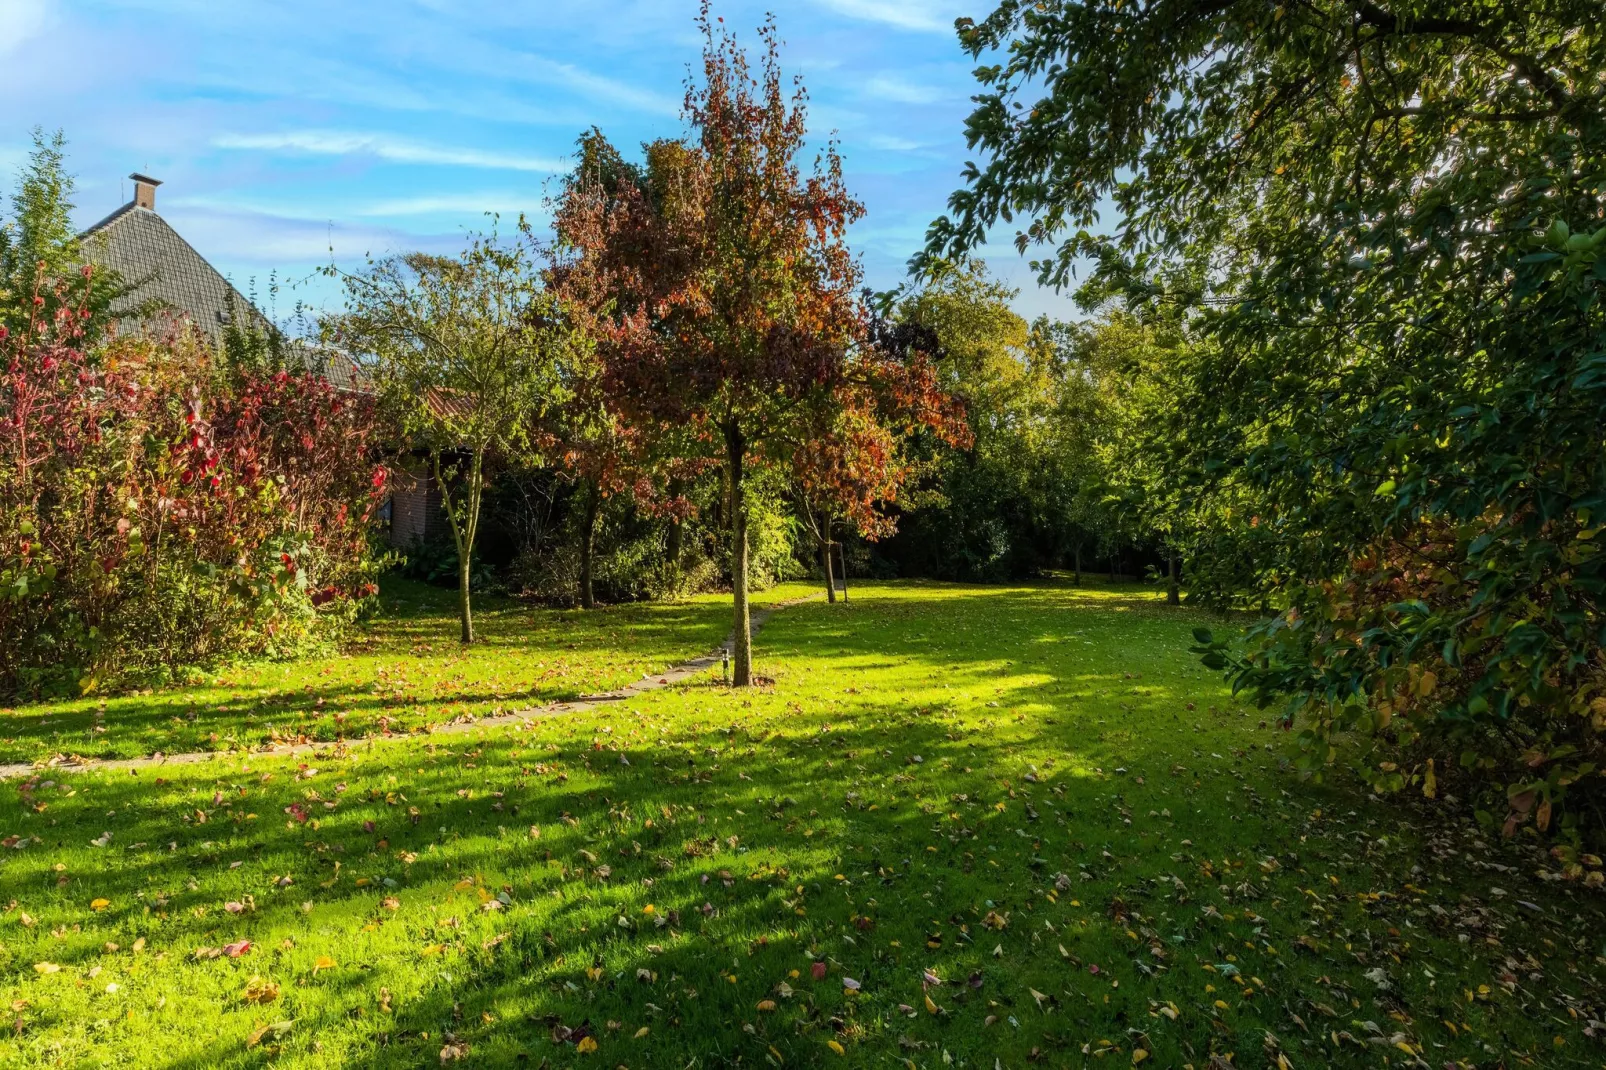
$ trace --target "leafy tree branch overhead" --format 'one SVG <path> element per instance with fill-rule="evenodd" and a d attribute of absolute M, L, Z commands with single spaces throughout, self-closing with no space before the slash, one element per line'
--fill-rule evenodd
<path fill-rule="evenodd" d="M 1606 44 L 1595 7 L 1585 3 L 1005 4 L 985 20 L 960 27 L 967 49 L 999 58 L 977 70 L 983 88 L 966 135 L 986 156 L 930 231 L 927 258 L 977 246 L 991 226 L 1019 218 L 1017 244 L 1042 249 L 1041 278 L 1062 286 L 1086 262 L 1079 295 L 1089 307 L 1119 300 L 1143 316 L 1181 318 L 1195 351 L 1154 453 L 1186 498 L 1213 503 L 1225 543 L 1254 551 L 1195 587 L 1209 601 L 1274 610 L 1241 649 L 1205 637 L 1201 651 L 1264 702 L 1283 696 L 1303 726 L 1312 773 L 1334 759 L 1333 732 L 1360 727 L 1404 748 L 1362 757 L 1376 786 L 1437 791 L 1446 767 L 1492 780 L 1501 796 L 1485 800 L 1489 821 L 1547 829 L 1565 806 L 1569 823 L 1597 804 L 1606 701 L 1601 652 L 1606 565 L 1593 543 L 1606 494 L 1598 440 L 1606 251 Z"/>

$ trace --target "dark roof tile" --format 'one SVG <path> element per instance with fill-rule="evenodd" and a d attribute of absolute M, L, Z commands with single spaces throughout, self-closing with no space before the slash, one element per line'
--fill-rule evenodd
<path fill-rule="evenodd" d="M 93 263 L 117 271 L 135 290 L 119 301 L 114 310 L 128 312 L 155 300 L 175 315 L 183 315 L 214 343 L 218 341 L 229 316 L 231 294 L 234 315 L 261 317 L 261 313 L 156 212 L 129 203 L 96 224 L 82 235 L 85 251 Z"/>

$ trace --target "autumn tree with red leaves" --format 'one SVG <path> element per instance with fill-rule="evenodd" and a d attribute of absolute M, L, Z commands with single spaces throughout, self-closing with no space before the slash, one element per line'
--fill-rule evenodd
<path fill-rule="evenodd" d="M 759 29 L 763 57 L 755 73 L 744 50 L 705 4 L 697 22 L 705 38 L 702 78 L 689 84 L 685 104 L 690 136 L 647 146 L 645 166 L 627 165 L 598 132 L 583 143 L 581 166 L 561 196 L 556 215 L 559 287 L 568 301 L 594 309 L 592 329 L 609 403 L 635 427 L 679 431 L 681 461 L 723 464 L 729 489 L 730 567 L 734 598 L 734 683 L 751 683 L 746 482 L 757 468 L 788 468 L 813 496 L 827 495 L 871 537 L 891 529 L 882 505 L 894 499 L 909 470 L 901 459 L 900 437 L 922 425 L 952 441 L 968 435 L 958 406 L 942 394 L 920 353 L 889 354 L 866 343 L 867 315 L 859 299 L 860 269 L 846 242 L 846 230 L 864 211 L 846 190 L 835 144 L 825 146 L 806 175 L 799 161 L 805 150 L 807 92 L 795 78 L 789 93 L 779 65 L 777 32 L 771 19 Z"/>
<path fill-rule="evenodd" d="M 667 473 L 684 469 L 665 446 L 677 436 L 647 421 L 634 422 L 621 410 L 601 351 L 614 333 L 614 316 L 623 301 L 639 307 L 638 291 L 622 288 L 612 272 L 594 270 L 596 262 L 579 259 L 577 245 L 564 239 L 578 233 L 577 218 L 570 212 L 555 244 L 544 243 L 527 222 L 521 224 L 526 240 L 547 260 L 546 284 L 560 299 L 561 313 L 577 341 L 560 369 L 570 401 L 552 412 L 543 429 L 569 478 L 576 484 L 581 507 L 579 601 L 583 608 L 594 608 L 593 571 L 596 526 L 603 501 L 619 495 L 631 495 L 642 512 L 666 514 L 674 522 L 687 506 L 678 494 L 659 495 L 657 482 L 674 482 Z M 563 194 L 555 199 L 559 215 L 583 200 L 594 211 L 587 221 L 592 228 L 611 221 L 621 189 L 640 185 L 643 173 L 625 160 L 594 130 L 578 139 L 579 163 L 565 181 Z"/>

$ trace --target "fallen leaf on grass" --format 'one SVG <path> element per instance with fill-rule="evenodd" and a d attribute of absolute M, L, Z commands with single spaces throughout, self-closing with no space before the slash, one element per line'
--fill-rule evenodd
<path fill-rule="evenodd" d="M 259 976 L 252 976 L 248 982 L 242 994 L 242 998 L 246 1003 L 267 1004 L 277 1000 L 280 994 L 280 986 Z"/>
<path fill-rule="evenodd" d="M 249 1048 L 257 1046 L 266 1039 L 276 1041 L 285 1037 L 293 1030 L 294 1020 L 285 1020 L 260 1027 L 251 1033 L 247 1038 L 246 1045 Z"/>
<path fill-rule="evenodd" d="M 60 971 L 61 967 L 59 965 L 49 962 L 41 962 L 33 964 L 36 972 L 42 975 L 53 974 Z"/>

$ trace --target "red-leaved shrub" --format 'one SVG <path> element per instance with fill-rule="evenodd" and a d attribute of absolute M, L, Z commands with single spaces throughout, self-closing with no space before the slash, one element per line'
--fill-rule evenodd
<path fill-rule="evenodd" d="M 229 376 L 210 351 L 182 333 L 165 340 L 115 340 L 90 355 L 74 347 L 76 332 L 65 322 L 0 338 L 0 693 L 36 693 L 70 686 L 82 691 L 169 674 L 177 668 L 245 655 L 283 655 L 319 637 L 374 591 L 368 523 L 386 493 L 386 473 L 375 448 L 377 417 L 372 400 L 308 375 Z"/>

